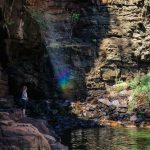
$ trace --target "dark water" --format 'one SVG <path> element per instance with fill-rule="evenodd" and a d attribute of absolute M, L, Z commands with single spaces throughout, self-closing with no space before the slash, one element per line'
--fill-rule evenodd
<path fill-rule="evenodd" d="M 70 132 L 64 134 L 63 140 L 64 144 L 69 146 L 69 150 L 150 150 L 150 130 L 138 129 L 125 129 L 119 128 L 121 129 L 104 128 L 100 128 L 102 129 L 83 129 L 77 130 Z"/>

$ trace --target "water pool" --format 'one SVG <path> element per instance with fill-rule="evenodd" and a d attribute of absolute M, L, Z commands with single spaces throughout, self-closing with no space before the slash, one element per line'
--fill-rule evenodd
<path fill-rule="evenodd" d="M 119 129 L 111 128 L 99 128 L 97 129 L 83 129 L 75 130 L 70 132 L 66 132 L 62 138 L 63 138 L 63 143 L 69 147 L 69 150 L 150 150 L 150 131 L 148 128 L 147 130 L 143 129 L 135 129 L 117 128 Z"/>

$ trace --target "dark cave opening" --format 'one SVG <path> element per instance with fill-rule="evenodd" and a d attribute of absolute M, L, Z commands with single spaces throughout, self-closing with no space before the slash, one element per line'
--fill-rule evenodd
<path fill-rule="evenodd" d="M 5 40 L 8 39 L 8 35 L 7 30 L 5 26 L 4 19 L 1 8 L 0 11 L 0 63 L 2 68 L 5 69 L 7 67 L 8 61 L 8 56 L 6 50 L 6 44 Z"/>

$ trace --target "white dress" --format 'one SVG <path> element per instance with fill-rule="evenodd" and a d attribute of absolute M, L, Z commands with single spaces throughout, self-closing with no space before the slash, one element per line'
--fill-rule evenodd
<path fill-rule="evenodd" d="M 27 91 L 28 90 L 23 90 L 21 98 L 23 100 L 28 100 Z"/>

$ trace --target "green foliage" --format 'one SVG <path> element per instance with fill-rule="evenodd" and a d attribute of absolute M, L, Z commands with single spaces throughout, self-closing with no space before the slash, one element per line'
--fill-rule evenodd
<path fill-rule="evenodd" d="M 129 86 L 134 89 L 134 92 L 136 96 L 139 92 L 140 93 L 146 94 L 150 92 L 150 73 L 149 73 L 144 76 L 140 78 L 134 78 L 133 81 L 130 82 L 133 83 Z"/>
<path fill-rule="evenodd" d="M 115 78 L 117 79 L 115 79 L 115 84 L 112 90 L 116 91 L 118 93 L 121 91 L 126 89 L 127 87 L 127 83 L 120 79 Z"/>
<path fill-rule="evenodd" d="M 137 76 L 132 80 L 131 81 L 129 84 L 129 86 L 131 89 L 135 89 L 140 82 L 140 76 Z"/>
<path fill-rule="evenodd" d="M 150 103 L 150 72 L 145 75 L 140 77 L 141 76 L 137 76 L 130 82 L 129 86 L 131 90 L 132 88 L 133 92 L 132 94 L 132 98 L 129 102 L 129 109 L 132 111 L 134 108 L 142 106 L 143 107 L 148 107 Z"/>
<path fill-rule="evenodd" d="M 124 82 L 123 80 L 119 79 L 116 78 L 115 80 L 115 84 L 120 84 Z"/>
<path fill-rule="evenodd" d="M 78 12 L 72 12 L 71 15 L 71 20 L 72 22 L 76 22 L 79 21 L 80 17 L 80 13 Z"/>

